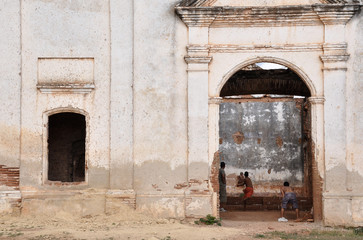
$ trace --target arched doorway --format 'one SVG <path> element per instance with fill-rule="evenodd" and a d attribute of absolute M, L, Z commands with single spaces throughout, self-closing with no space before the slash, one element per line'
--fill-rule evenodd
<path fill-rule="evenodd" d="M 81 114 L 69 112 L 64 112 L 58 113 L 49 116 L 48 125 L 48 181 L 74 182 L 81 182 L 85 181 L 85 149 L 86 123 L 85 116 Z"/>
<path fill-rule="evenodd" d="M 302 78 L 303 73 L 295 71 L 282 61 L 278 63 L 265 60 L 245 63 L 229 75 L 220 90 L 219 117 L 219 147 L 220 161 L 226 162 L 228 200 L 229 208 L 237 210 L 279 210 L 281 202 L 279 189 L 284 181 L 288 181 L 297 191 L 301 210 L 310 211 L 313 205 L 313 150 L 311 132 L 311 106 L 308 100 L 315 91 Z M 236 184 L 238 174 L 245 171 L 250 172 L 255 188 L 254 198 L 243 202 L 239 195 L 243 191 Z"/>

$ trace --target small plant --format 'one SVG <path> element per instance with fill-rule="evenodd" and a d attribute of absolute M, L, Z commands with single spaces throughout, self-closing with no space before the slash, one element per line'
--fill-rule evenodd
<path fill-rule="evenodd" d="M 21 232 L 17 232 L 13 233 L 14 232 L 8 234 L 9 237 L 15 237 L 23 235 L 23 233 Z"/>
<path fill-rule="evenodd" d="M 160 240 L 171 240 L 171 238 L 172 237 L 168 236 L 162 239 Z"/>
<path fill-rule="evenodd" d="M 209 214 L 205 217 L 207 218 L 200 218 L 199 221 L 195 221 L 195 224 L 200 225 L 198 224 L 202 223 L 206 225 L 212 225 L 217 224 L 215 225 L 221 226 L 221 219 L 217 219 L 217 218 Z"/>
<path fill-rule="evenodd" d="M 258 238 L 265 238 L 267 237 L 263 234 L 257 234 L 253 237 Z"/>
<path fill-rule="evenodd" d="M 357 227 L 359 228 L 355 228 L 353 231 L 355 235 L 362 235 L 363 237 L 363 227 Z"/>

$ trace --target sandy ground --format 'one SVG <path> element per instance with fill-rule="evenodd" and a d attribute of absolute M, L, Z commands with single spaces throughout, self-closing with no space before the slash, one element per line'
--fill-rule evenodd
<path fill-rule="evenodd" d="M 0 216 L 0 239 L 137 239 L 152 240 L 161 239 L 165 240 L 180 239 L 196 240 L 207 239 L 239 239 L 243 240 L 252 239 L 259 233 L 262 234 L 267 232 L 278 231 L 290 232 L 301 231 L 309 231 L 322 228 L 319 224 L 303 222 L 293 222 L 294 217 L 292 213 L 288 213 L 287 218 L 292 220 L 288 222 L 277 222 L 280 213 L 276 211 L 269 211 L 267 212 L 231 212 L 221 213 L 222 222 L 222 226 L 214 226 L 198 225 L 194 223 L 194 220 L 177 220 L 155 219 L 149 218 L 141 214 L 128 214 L 130 213 L 99 216 L 87 216 L 80 218 L 65 214 L 60 214 L 53 216 L 26 216 L 20 217 Z"/>

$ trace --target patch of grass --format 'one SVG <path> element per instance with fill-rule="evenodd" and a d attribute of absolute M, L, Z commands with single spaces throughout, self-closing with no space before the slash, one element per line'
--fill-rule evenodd
<path fill-rule="evenodd" d="M 358 235 L 363 236 L 363 227 L 359 227 L 357 228 L 356 228 L 353 230 L 354 234 Z"/>
<path fill-rule="evenodd" d="M 40 235 L 30 238 L 30 240 L 60 240 L 63 239 L 59 237 L 59 238 L 54 235 Z"/>
<path fill-rule="evenodd" d="M 162 240 L 171 240 L 173 239 L 169 236 L 166 237 L 161 239 Z"/>
<path fill-rule="evenodd" d="M 273 231 L 275 232 L 271 232 L 271 236 L 274 237 L 281 239 L 299 239 L 298 237 L 298 233 L 294 232 L 296 233 L 289 233 L 278 231 Z"/>
<path fill-rule="evenodd" d="M 9 234 L 8 232 L 8 237 L 15 237 L 23 235 L 23 233 L 21 232 L 10 232 Z"/>
<path fill-rule="evenodd" d="M 258 238 L 265 238 L 267 237 L 263 234 L 257 234 L 253 237 Z"/>
<path fill-rule="evenodd" d="M 312 231 L 307 233 L 306 231 L 302 232 L 296 232 L 290 233 L 279 231 L 270 232 L 262 234 L 257 234 L 253 237 L 258 238 L 277 239 L 292 240 L 347 240 L 354 240 L 363 239 L 361 235 L 356 234 L 354 230 L 344 230 L 324 231 L 314 230 Z"/>
<path fill-rule="evenodd" d="M 217 219 L 217 218 L 209 214 L 205 217 L 207 218 L 201 218 L 197 221 L 193 222 L 198 225 L 201 223 L 205 224 L 206 225 L 216 225 L 221 226 L 221 219 Z"/>

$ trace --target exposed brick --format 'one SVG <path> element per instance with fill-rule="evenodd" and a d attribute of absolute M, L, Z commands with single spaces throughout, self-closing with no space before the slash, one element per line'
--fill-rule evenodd
<path fill-rule="evenodd" d="M 0 165 L 0 185 L 4 185 L 8 187 L 12 187 L 14 190 L 18 190 L 19 188 L 19 168 L 11 167 L 7 167 L 4 165 Z"/>
<path fill-rule="evenodd" d="M 277 210 L 281 209 L 281 203 L 282 199 L 283 198 L 274 196 L 275 197 L 253 197 L 245 201 L 240 197 L 227 197 L 227 204 L 226 208 L 230 210 Z M 297 200 L 298 200 L 299 208 L 302 211 L 310 211 L 313 205 L 312 198 L 306 197 L 298 197 Z M 288 209 L 292 209 L 292 208 L 291 204 L 288 204 Z"/>

